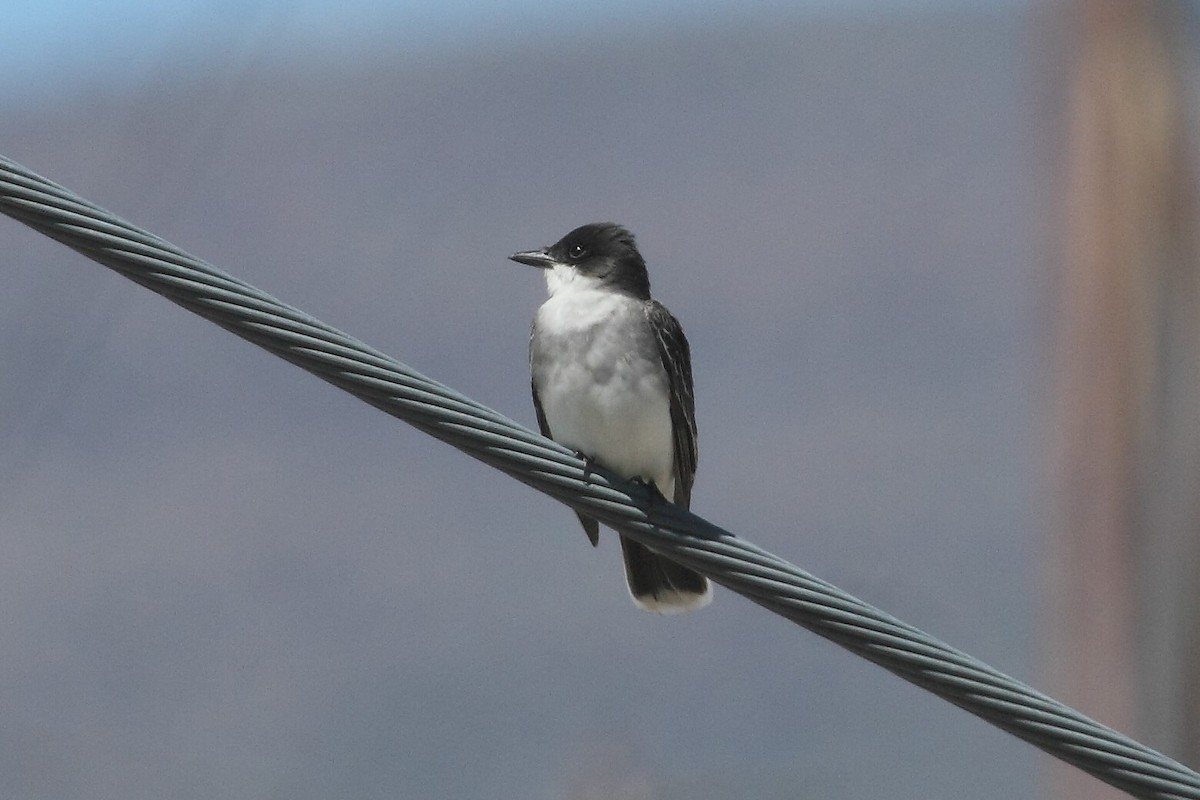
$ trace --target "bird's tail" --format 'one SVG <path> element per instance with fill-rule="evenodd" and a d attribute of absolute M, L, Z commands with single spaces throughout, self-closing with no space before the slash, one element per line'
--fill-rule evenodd
<path fill-rule="evenodd" d="M 620 539 L 628 586 L 634 602 L 640 608 L 662 614 L 680 613 L 701 608 L 712 600 L 712 592 L 708 580 L 703 576 L 653 552 L 644 546 L 621 535 Z"/>

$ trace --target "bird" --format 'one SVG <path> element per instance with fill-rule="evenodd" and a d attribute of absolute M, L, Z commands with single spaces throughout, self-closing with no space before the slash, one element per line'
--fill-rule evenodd
<path fill-rule="evenodd" d="M 529 351 L 533 403 L 541 433 L 621 477 L 646 483 L 663 499 L 688 509 L 697 466 L 697 435 L 690 347 L 679 322 L 662 304 L 651 298 L 648 271 L 630 230 L 613 223 L 591 223 L 576 228 L 549 247 L 513 253 L 511 260 L 543 270 L 549 297 L 536 312 L 531 329 Z M 648 611 L 669 614 L 699 609 L 711 602 L 712 590 L 705 576 L 679 565 L 621 534 L 620 540 L 628 588 L 635 605 Z M 590 542 L 598 544 L 599 532 L 597 520 L 576 512 Z"/>

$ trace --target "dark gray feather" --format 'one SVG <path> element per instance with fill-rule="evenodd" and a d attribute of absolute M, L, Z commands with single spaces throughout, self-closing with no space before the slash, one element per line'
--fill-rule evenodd
<path fill-rule="evenodd" d="M 698 461 L 697 428 L 695 419 L 693 383 L 689 345 L 679 322 L 665 307 L 656 301 L 650 300 L 645 307 L 647 318 L 658 345 L 658 351 L 668 378 L 674 450 L 675 488 L 673 502 L 688 509 Z"/>

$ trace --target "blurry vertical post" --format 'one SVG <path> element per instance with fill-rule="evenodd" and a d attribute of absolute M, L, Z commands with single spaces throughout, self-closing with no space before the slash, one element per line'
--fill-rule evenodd
<path fill-rule="evenodd" d="M 1060 110 L 1051 108 L 1054 156 L 1052 283 L 1057 293 L 1050 308 L 1055 344 L 1049 374 L 1052 383 L 1051 492 L 1044 598 L 1043 661 L 1049 687 L 1067 702 L 1193 766 L 1200 761 L 1200 560 L 1200 292 L 1197 260 L 1195 179 L 1188 100 L 1200 86 L 1189 52 L 1196 46 L 1196 18 L 1181 2 L 1146 3 L 1135 0 L 1074 0 L 1049 14 L 1052 33 L 1041 39 L 1062 78 Z M 1080 772 L 1054 763 L 1043 796 L 1067 799 L 1125 797 Z"/>

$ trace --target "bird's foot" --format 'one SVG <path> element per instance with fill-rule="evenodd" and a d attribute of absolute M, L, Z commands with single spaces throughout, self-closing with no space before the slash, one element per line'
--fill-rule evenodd
<path fill-rule="evenodd" d="M 586 478 L 588 476 L 593 472 L 595 463 L 594 459 L 582 451 L 577 450 L 573 451 L 575 456 L 584 462 L 584 474 Z"/>

